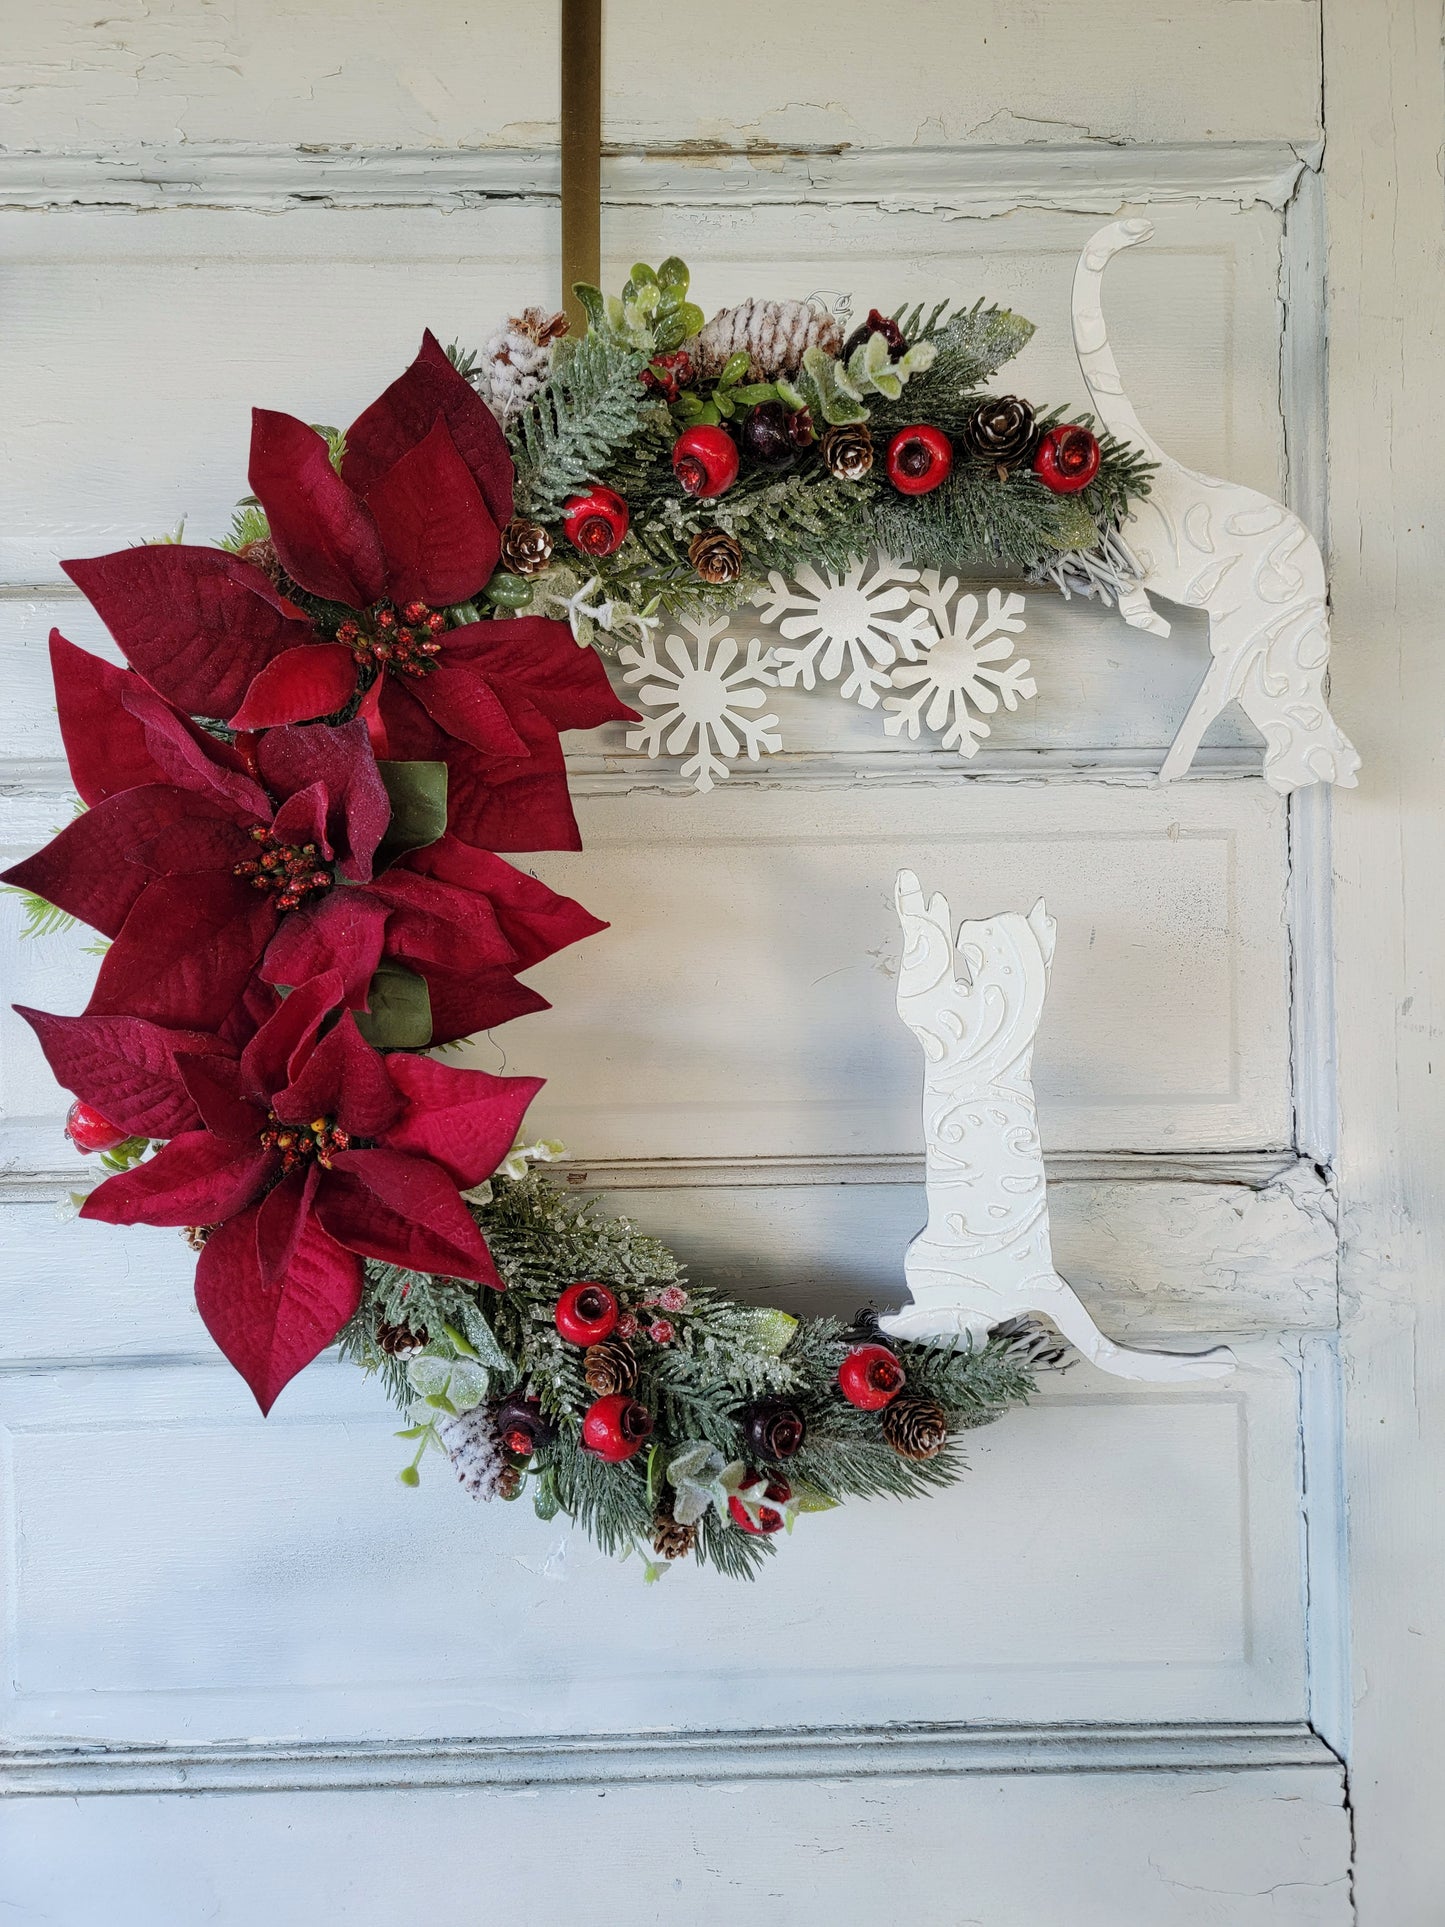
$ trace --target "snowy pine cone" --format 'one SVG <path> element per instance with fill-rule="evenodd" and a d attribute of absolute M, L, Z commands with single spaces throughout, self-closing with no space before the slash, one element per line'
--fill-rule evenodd
<path fill-rule="evenodd" d="M 801 367 L 804 351 L 815 345 L 836 356 L 842 344 L 842 328 L 834 315 L 805 301 L 749 300 L 718 313 L 686 347 L 699 374 L 715 378 L 733 354 L 746 351 L 750 357 L 748 380 L 758 383 L 794 373 Z"/>
<path fill-rule="evenodd" d="M 501 1440 L 498 1436 L 491 1408 L 485 1402 L 442 1420 L 437 1430 L 463 1488 L 475 1499 L 490 1500 L 501 1492 L 509 1466 Z"/>
<path fill-rule="evenodd" d="M 529 307 L 519 316 L 508 317 L 488 339 L 472 381 L 498 421 L 504 426 L 522 410 L 549 378 L 555 341 L 568 331 L 567 317 L 560 312 L 549 315 L 541 308 Z"/>

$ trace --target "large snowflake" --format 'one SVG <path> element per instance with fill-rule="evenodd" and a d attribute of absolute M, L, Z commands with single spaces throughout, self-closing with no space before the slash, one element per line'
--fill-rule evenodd
<path fill-rule="evenodd" d="M 993 588 L 988 591 L 986 613 L 980 618 L 978 597 L 971 593 L 959 595 L 957 578 L 942 579 L 938 570 L 923 570 L 913 599 L 930 612 L 938 635 L 919 660 L 895 664 L 889 677 L 894 688 L 913 692 L 884 697 L 885 731 L 893 736 L 904 730 L 916 741 L 923 723 L 931 730 L 942 730 L 942 746 L 971 757 L 991 728 L 985 718 L 1003 706 L 1011 711 L 1037 691 L 1027 658 L 1011 660 L 1014 636 L 1026 630 L 1024 596 Z"/>
<path fill-rule="evenodd" d="M 763 621 L 778 627 L 787 643 L 775 646 L 774 653 L 783 686 L 813 689 L 818 681 L 835 682 L 848 670 L 840 694 L 872 709 L 889 685 L 889 670 L 899 660 L 916 660 L 927 646 L 930 630 L 927 610 L 912 604 L 911 586 L 919 580 L 918 571 L 879 555 L 872 564 L 860 557 L 852 561 L 842 575 L 805 565 L 790 584 L 776 571 L 755 599 Z"/>
<path fill-rule="evenodd" d="M 707 791 L 729 774 L 727 761 L 744 749 L 751 761 L 782 746 L 775 715 L 748 715 L 762 706 L 767 688 L 778 684 L 770 652 L 754 637 L 740 663 L 738 640 L 727 634 L 728 618 L 679 618 L 692 640 L 669 633 L 660 645 L 666 660 L 660 659 L 652 636 L 639 647 L 625 647 L 620 653 L 627 684 L 640 685 L 636 701 L 655 713 L 627 735 L 628 748 L 645 748 L 650 756 L 681 754 L 695 741 L 696 752 L 681 764 L 681 774 L 694 779 L 695 790 Z"/>

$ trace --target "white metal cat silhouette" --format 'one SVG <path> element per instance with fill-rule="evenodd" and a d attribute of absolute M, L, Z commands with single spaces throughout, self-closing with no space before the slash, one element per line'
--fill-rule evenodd
<path fill-rule="evenodd" d="M 923 1102 L 929 1220 L 905 1254 L 905 1277 L 914 1302 L 879 1321 L 885 1331 L 904 1338 L 957 1337 L 978 1344 L 994 1326 L 1023 1313 L 1042 1313 L 1097 1367 L 1123 1377 L 1159 1381 L 1222 1377 L 1234 1368 L 1233 1353 L 1223 1347 L 1191 1355 L 1128 1350 L 1107 1338 L 1052 1263 L 1045 1175 L 1031 1074 L 1032 1053 L 1049 979 L 1056 929 L 1041 900 L 1027 916 L 1015 912 L 961 925 L 955 944 L 948 902 L 937 894 L 926 902 L 915 874 L 904 869 L 896 880 L 896 903 L 905 942 L 897 986 L 897 1009 L 923 1046 L 926 1061 Z"/>
<path fill-rule="evenodd" d="M 1106 430 L 1143 448 L 1159 466 L 1148 498 L 1139 504 L 1124 529 L 1125 540 L 1143 570 L 1140 584 L 1120 596 L 1120 611 L 1133 626 L 1166 636 L 1170 625 L 1152 608 L 1146 591 L 1208 612 L 1212 662 L 1159 773 L 1166 782 L 1187 772 L 1209 723 L 1234 699 L 1265 738 L 1264 779 L 1282 793 L 1319 781 L 1353 787 L 1360 759 L 1329 713 L 1323 690 L 1330 640 L 1324 564 L 1316 541 L 1296 515 L 1264 494 L 1189 470 L 1163 452 L 1146 432 L 1122 389 L 1101 309 L 1102 275 L 1112 256 L 1151 237 L 1152 223 L 1138 219 L 1114 222 L 1095 233 L 1080 257 L 1073 284 L 1072 313 L 1076 354 L 1095 409 Z"/>

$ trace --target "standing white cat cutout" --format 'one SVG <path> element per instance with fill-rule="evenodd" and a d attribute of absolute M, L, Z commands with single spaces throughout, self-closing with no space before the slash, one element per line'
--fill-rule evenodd
<path fill-rule="evenodd" d="M 913 1303 L 878 1320 L 885 1332 L 907 1339 L 950 1337 L 978 1345 L 995 1326 L 1024 1313 L 1042 1314 L 1098 1368 L 1122 1377 L 1164 1382 L 1224 1376 L 1234 1368 L 1234 1356 L 1225 1346 L 1195 1354 L 1134 1351 L 1107 1339 L 1052 1262 L 1046 1182 L 1032 1080 L 1032 1055 L 1048 985 L 1057 927 L 1040 900 L 1027 916 L 1015 912 L 961 925 L 955 940 L 948 901 L 939 893 L 925 900 L 916 875 L 904 869 L 896 879 L 895 898 L 905 943 L 897 984 L 897 1009 L 924 1049 L 923 1096 L 928 1222 L 907 1249 L 904 1272 Z"/>

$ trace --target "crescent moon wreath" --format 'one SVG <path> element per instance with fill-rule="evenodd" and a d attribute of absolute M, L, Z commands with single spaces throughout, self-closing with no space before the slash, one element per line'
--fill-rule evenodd
<path fill-rule="evenodd" d="M 528 1142 L 522 1123 L 540 1080 L 464 1069 L 433 1052 L 546 1005 L 521 979 L 530 966 L 606 926 L 504 856 L 579 847 L 560 734 L 622 721 L 708 788 L 736 755 L 777 747 L 766 688 L 831 685 L 897 730 L 928 727 L 971 755 L 992 711 L 1033 695 L 1027 662 L 1009 661 L 1023 598 L 991 590 L 985 613 L 949 572 L 973 564 L 1115 603 L 1130 622 L 1160 629 L 1148 591 L 1209 609 L 1213 664 L 1166 774 L 1177 774 L 1218 706 L 1237 698 L 1266 737 L 1265 776 L 1277 786 L 1352 778 L 1356 759 L 1324 708 L 1324 581 L 1312 539 L 1282 507 L 1179 468 L 1147 439 L 1121 394 L 1095 298 L 1104 260 L 1143 235 L 1119 223 L 1086 249 L 1076 285 L 1075 336 L 1098 416 L 1073 418 L 985 388 L 1033 328 L 998 306 L 873 311 L 856 327 L 811 302 L 749 300 L 704 322 L 680 260 L 636 266 L 618 298 L 579 289 L 590 323 L 580 339 L 540 309 L 507 319 L 476 355 L 435 341 L 342 433 L 263 408 L 254 412 L 247 495 L 215 548 L 167 538 L 64 566 L 112 633 L 125 669 L 50 637 L 59 721 L 81 810 L 49 845 L 8 872 L 38 932 L 78 919 L 107 941 L 82 1015 L 23 1010 L 58 1081 L 74 1094 L 67 1132 L 106 1173 L 79 1205 L 83 1217 L 180 1229 L 197 1251 L 196 1302 L 209 1332 L 267 1412 L 289 1379 L 331 1345 L 382 1379 L 406 1415 L 407 1485 L 436 1447 L 475 1497 L 529 1498 L 544 1521 L 565 1514 L 612 1554 L 642 1553 L 649 1578 L 684 1556 L 748 1577 L 797 1518 L 855 1496 L 923 1494 L 963 1472 L 959 1436 L 1023 1400 L 1069 1339 L 1104 1369 L 1145 1378 L 1217 1375 L 1231 1358 L 1130 1353 L 1105 1339 L 1053 1267 L 1029 1064 L 1055 938 L 1043 906 L 952 929 L 947 903 L 901 875 L 899 1012 L 923 1045 L 929 1220 L 907 1253 L 908 1308 L 851 1325 L 747 1305 L 691 1282 L 664 1246 L 564 1195 L 538 1170 L 560 1147 Z M 775 650 L 727 636 L 731 615 L 751 601 L 780 632 Z M 602 656 L 659 716 L 647 720 L 616 694 Z"/>

